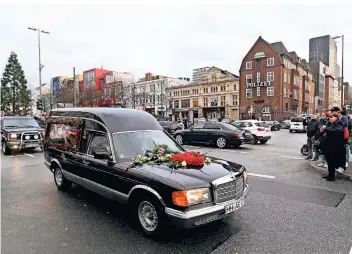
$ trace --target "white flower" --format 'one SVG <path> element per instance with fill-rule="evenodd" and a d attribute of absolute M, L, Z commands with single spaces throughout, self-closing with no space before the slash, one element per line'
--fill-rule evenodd
<path fill-rule="evenodd" d="M 187 164 L 184 160 L 181 164 L 182 167 L 186 167 L 187 165 Z"/>
<path fill-rule="evenodd" d="M 205 162 L 206 163 L 208 164 L 212 162 L 212 160 L 208 157 L 206 157 Z"/>

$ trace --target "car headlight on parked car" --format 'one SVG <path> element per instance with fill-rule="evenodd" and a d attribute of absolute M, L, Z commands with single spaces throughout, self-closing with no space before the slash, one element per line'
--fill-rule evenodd
<path fill-rule="evenodd" d="M 202 189 L 197 189 L 181 191 L 176 191 L 172 193 L 172 199 L 174 204 L 178 206 L 185 207 L 187 207 L 191 205 L 203 203 L 211 201 L 211 196 L 210 189 L 208 188 L 200 188 Z"/>
<path fill-rule="evenodd" d="M 11 134 L 8 134 L 8 138 L 11 139 L 17 139 L 17 134 L 13 133 L 9 133 Z"/>

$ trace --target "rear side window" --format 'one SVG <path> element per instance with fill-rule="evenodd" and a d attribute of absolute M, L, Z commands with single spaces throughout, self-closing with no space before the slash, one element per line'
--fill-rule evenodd
<path fill-rule="evenodd" d="M 220 126 L 216 125 L 218 124 L 211 123 L 207 123 L 206 125 L 205 123 L 204 129 L 215 129 L 220 130 L 221 129 Z"/>
<path fill-rule="evenodd" d="M 251 122 L 240 122 L 240 125 L 238 126 L 243 127 L 252 127 L 253 126 Z"/>
<path fill-rule="evenodd" d="M 53 120 L 55 121 L 49 123 L 46 139 L 47 142 L 50 147 L 54 147 L 59 149 L 70 150 L 76 150 L 77 146 L 79 143 L 81 127 L 81 125 L 77 123 L 68 122 L 71 120 Z"/>
<path fill-rule="evenodd" d="M 263 122 L 258 122 L 254 124 L 258 127 L 267 127 L 267 125 Z"/>
<path fill-rule="evenodd" d="M 303 124 L 303 118 L 291 118 L 291 122 L 299 122 L 297 123 L 302 122 Z"/>

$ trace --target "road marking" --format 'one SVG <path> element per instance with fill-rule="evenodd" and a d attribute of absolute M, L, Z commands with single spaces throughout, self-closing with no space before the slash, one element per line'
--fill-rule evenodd
<path fill-rule="evenodd" d="M 351 249 L 349 253 L 350 254 L 352 254 L 352 246 Z"/>
<path fill-rule="evenodd" d="M 24 153 L 24 155 L 26 155 L 30 157 L 35 157 L 35 156 L 30 154 Z"/>
<path fill-rule="evenodd" d="M 275 176 L 265 175 L 262 174 L 248 173 L 248 175 L 253 176 L 264 178 L 273 179 L 277 178 Z"/>
<path fill-rule="evenodd" d="M 299 160 L 303 160 L 304 158 L 295 157 L 285 156 L 280 156 L 281 158 L 294 159 Z"/>

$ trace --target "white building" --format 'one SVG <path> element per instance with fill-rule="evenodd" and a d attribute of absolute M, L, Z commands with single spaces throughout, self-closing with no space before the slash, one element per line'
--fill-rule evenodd
<path fill-rule="evenodd" d="M 191 79 L 187 78 L 175 78 L 167 77 L 159 75 L 155 76 L 152 76 L 151 73 L 147 73 L 145 77 L 139 80 L 135 85 L 135 102 L 136 108 L 142 109 L 147 111 L 155 115 L 164 116 L 168 116 L 167 111 L 169 107 L 167 98 L 165 90 L 166 88 L 189 84 Z"/>
<path fill-rule="evenodd" d="M 202 67 L 204 68 L 193 69 L 192 74 L 192 82 L 195 83 L 199 83 L 201 79 L 201 76 L 206 75 L 208 72 L 210 68 L 211 67 Z"/>

